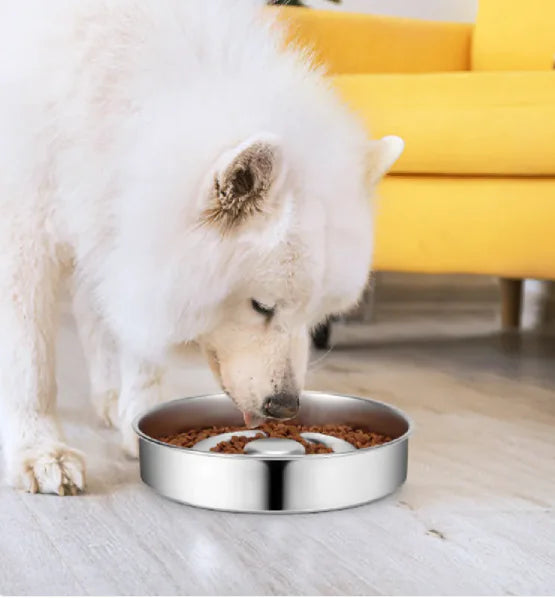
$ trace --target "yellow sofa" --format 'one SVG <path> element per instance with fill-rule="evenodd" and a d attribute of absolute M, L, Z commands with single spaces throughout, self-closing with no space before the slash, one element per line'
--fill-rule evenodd
<path fill-rule="evenodd" d="M 502 279 L 503 325 L 518 326 L 523 278 L 555 278 L 555 17 L 555 0 L 480 0 L 477 22 L 471 25 L 311 10 L 302 8 L 280 8 L 280 16 L 289 22 L 290 42 L 310 46 L 317 62 L 324 64 L 335 86 L 346 102 L 361 115 L 373 138 L 395 133 L 406 141 L 405 153 L 380 185 L 376 207 L 375 269 L 381 270 L 430 273 L 472 273 L 498 276 Z"/>

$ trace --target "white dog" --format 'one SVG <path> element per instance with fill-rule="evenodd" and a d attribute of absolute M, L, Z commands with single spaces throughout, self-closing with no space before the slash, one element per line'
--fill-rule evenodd
<path fill-rule="evenodd" d="M 284 49 L 279 28 L 255 0 L 52 0 L 5 2 L 0 8 L 0 260 L 0 423 L 9 483 L 32 492 L 74 493 L 84 488 L 84 464 L 80 454 L 65 444 L 57 421 L 54 352 L 58 292 L 62 278 L 71 274 L 76 319 L 89 364 L 92 398 L 100 417 L 121 427 L 124 447 L 132 454 L 137 450 L 130 424 L 139 412 L 159 401 L 160 364 L 177 345 L 198 341 L 222 386 L 253 426 L 262 417 L 288 418 L 296 412 L 307 361 L 309 329 L 328 315 L 345 310 L 358 300 L 369 271 L 372 240 L 369 194 L 373 185 L 399 155 L 403 143 L 397 138 L 368 142 L 361 124 L 343 107 L 324 79 L 299 52 Z"/>

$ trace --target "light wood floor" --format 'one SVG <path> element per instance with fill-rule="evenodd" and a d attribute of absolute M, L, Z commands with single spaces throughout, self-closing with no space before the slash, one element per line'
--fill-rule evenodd
<path fill-rule="evenodd" d="M 121 456 L 116 432 L 97 427 L 87 401 L 84 365 L 70 319 L 66 315 L 60 342 L 59 382 L 61 409 L 69 440 L 88 455 L 89 494 L 78 497 L 31 496 L 15 492 L 0 482 L 0 594 L 264 594 L 555 594 L 555 338 L 499 336 L 487 310 L 483 315 L 473 313 L 457 315 L 424 313 L 412 318 L 400 312 L 368 327 L 353 324 L 335 329 L 336 348 L 313 366 L 309 387 L 371 396 L 398 405 L 414 418 L 416 428 L 410 448 L 409 480 L 399 492 L 385 500 L 355 509 L 314 515 L 274 516 L 241 515 L 203 511 L 165 501 L 140 483 L 136 463 Z M 184 368 L 173 373 L 170 392 L 176 396 L 215 390 L 215 385 L 198 355 L 191 353 Z"/>

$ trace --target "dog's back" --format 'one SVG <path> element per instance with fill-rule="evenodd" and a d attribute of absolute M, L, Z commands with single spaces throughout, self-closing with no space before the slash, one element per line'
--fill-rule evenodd
<path fill-rule="evenodd" d="M 296 52 L 283 51 L 282 36 L 267 12 L 261 17 L 261 0 L 161 0 L 156 2 L 81 0 L 54 0 L 48 3 L 25 1 L 0 10 L 0 54 L 7 58 L 0 62 L 0 79 L 11 92 L 0 96 L 0 169 L 13 175 L 3 182 L 2 203 L 19 194 L 29 201 L 45 201 L 55 194 L 67 212 L 63 223 L 73 228 L 75 242 L 83 237 L 78 225 L 84 213 L 88 222 L 95 221 L 94 213 L 109 187 L 118 187 L 117 179 L 134 175 L 151 163 L 153 154 L 164 153 L 168 161 L 179 155 L 180 167 L 194 179 L 224 148 L 261 130 L 270 130 L 281 137 L 292 162 L 303 165 L 305 183 L 316 187 L 307 194 L 335 199 L 332 181 L 347 181 L 343 174 L 353 167 L 352 154 L 361 155 L 365 138 L 358 122 L 348 116 L 306 59 Z M 41 199 L 23 190 L 22 182 L 36 188 L 40 177 L 49 180 Z M 89 198 L 97 207 L 83 206 Z M 148 124 L 137 126 L 139 118 Z M 328 140 L 334 139 L 332 152 Z"/>

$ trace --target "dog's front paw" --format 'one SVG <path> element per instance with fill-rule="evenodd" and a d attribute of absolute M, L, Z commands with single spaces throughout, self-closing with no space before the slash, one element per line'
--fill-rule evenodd
<path fill-rule="evenodd" d="M 85 484 L 85 466 L 84 459 L 81 453 L 60 442 L 52 442 L 45 444 L 38 443 L 36 446 L 19 449 L 9 458 L 8 467 L 8 482 L 15 487 L 33 493 L 49 493 L 63 495 L 75 495 L 84 490 Z"/>
<path fill-rule="evenodd" d="M 130 398 L 131 392 L 123 393 L 120 397 L 119 426 L 122 437 L 122 441 L 121 445 L 124 452 L 128 457 L 136 459 L 139 455 L 139 443 L 138 438 L 133 428 L 133 424 L 137 417 L 162 402 L 162 394 L 158 378 L 151 378 L 142 381 L 142 387 L 134 391 Z"/>
<path fill-rule="evenodd" d="M 122 424 L 121 428 L 122 438 L 122 448 L 127 457 L 134 459 L 137 459 L 139 455 L 139 445 L 137 436 L 133 430 L 131 421 L 126 423 Z"/>
<path fill-rule="evenodd" d="M 119 392 L 115 388 L 92 395 L 92 402 L 96 412 L 101 421 L 108 427 L 118 427 L 118 400 Z"/>

